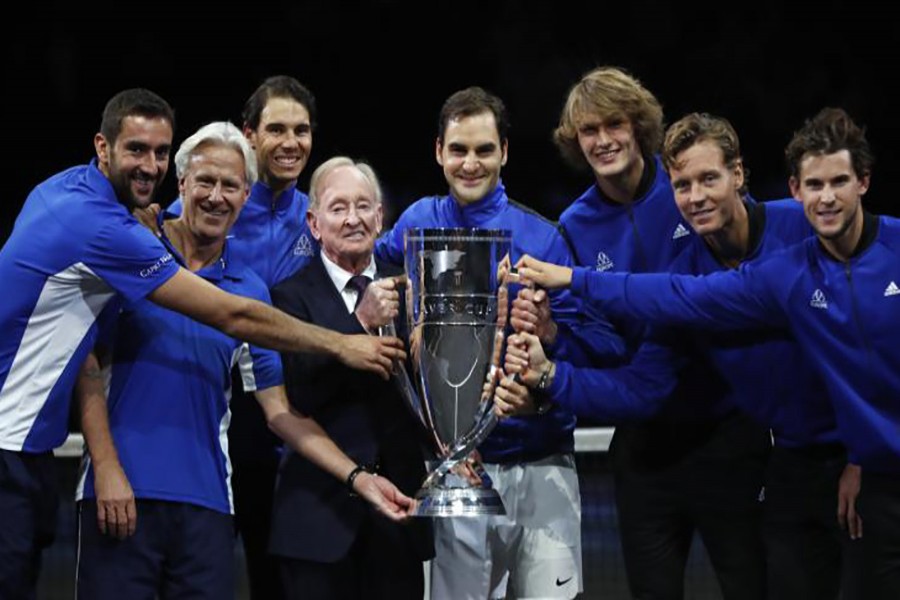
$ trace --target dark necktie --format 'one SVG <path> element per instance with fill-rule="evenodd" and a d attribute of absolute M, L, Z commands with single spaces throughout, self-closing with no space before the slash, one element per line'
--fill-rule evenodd
<path fill-rule="evenodd" d="M 372 280 L 368 276 L 362 275 L 353 275 L 347 283 L 347 287 L 357 291 L 357 296 L 354 308 L 358 307 L 363 297 L 365 290 Z"/>

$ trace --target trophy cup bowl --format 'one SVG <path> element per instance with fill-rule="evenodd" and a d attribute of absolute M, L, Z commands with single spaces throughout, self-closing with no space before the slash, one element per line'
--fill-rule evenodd
<path fill-rule="evenodd" d="M 469 456 L 498 422 L 493 410 L 494 389 L 500 376 L 508 314 L 507 280 L 510 269 L 511 232 L 504 230 L 438 228 L 430 229 L 412 228 L 405 233 L 405 264 L 408 283 L 406 295 L 412 369 L 417 394 L 409 390 L 403 396 L 428 433 L 438 459 L 429 465 L 429 473 L 417 495 L 417 516 L 464 516 L 506 514 L 502 502 L 483 469 L 470 467 Z M 460 475 L 457 466 L 469 472 L 468 478 Z"/>

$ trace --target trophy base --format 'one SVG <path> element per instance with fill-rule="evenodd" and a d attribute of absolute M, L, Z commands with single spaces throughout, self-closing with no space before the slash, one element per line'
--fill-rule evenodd
<path fill-rule="evenodd" d="M 501 499 L 496 490 L 488 488 L 432 488 L 419 491 L 416 497 L 418 504 L 413 516 L 434 517 L 458 517 L 488 515 L 505 515 L 506 511 Z"/>

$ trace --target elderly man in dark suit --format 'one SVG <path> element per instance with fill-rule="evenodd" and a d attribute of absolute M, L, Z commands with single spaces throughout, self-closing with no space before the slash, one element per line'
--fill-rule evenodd
<path fill-rule="evenodd" d="M 355 464 L 347 467 L 342 480 L 288 449 L 279 468 L 269 552 L 279 557 L 288 599 L 423 598 L 424 586 L 422 562 L 434 554 L 429 522 L 418 519 L 402 521 L 387 518 L 355 493 L 391 480 L 403 494 L 413 494 L 424 477 L 424 464 L 417 427 L 396 388 L 376 376 L 344 367 L 338 361 L 307 354 L 283 355 L 287 392 L 294 409 L 315 419 Z M 272 293 L 274 304 L 297 318 L 344 333 L 373 333 L 400 315 L 400 300 L 395 277 L 399 272 L 373 259 L 374 242 L 382 226 L 381 189 L 371 167 L 340 156 L 323 163 L 312 176 L 308 220 L 312 234 L 321 244 L 321 259 L 314 259 L 303 269 L 277 286 Z"/>

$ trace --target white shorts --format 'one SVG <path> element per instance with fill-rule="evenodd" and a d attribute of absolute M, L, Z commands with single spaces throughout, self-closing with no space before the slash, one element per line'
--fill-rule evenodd
<path fill-rule="evenodd" d="M 580 494 L 574 456 L 566 454 L 552 456 L 536 462 L 521 464 L 488 464 L 484 465 L 502 499 L 507 512 L 506 516 L 435 518 L 435 555 L 431 569 L 431 600 L 479 600 L 510 597 L 519 598 L 572 598 L 582 591 L 581 528 Z"/>

